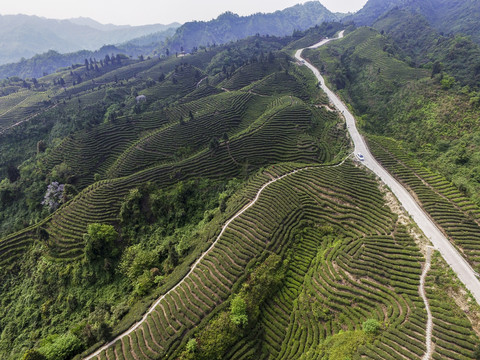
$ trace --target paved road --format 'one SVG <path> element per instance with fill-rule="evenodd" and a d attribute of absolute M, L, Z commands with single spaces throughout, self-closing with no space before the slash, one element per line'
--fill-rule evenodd
<path fill-rule="evenodd" d="M 370 152 L 366 142 L 357 130 L 355 119 L 346 106 L 335 93 L 325 86 L 325 82 L 318 69 L 304 60 L 301 56 L 303 49 L 296 51 L 295 57 L 313 71 L 320 83 L 322 88 L 327 94 L 330 100 L 340 112 L 342 112 L 346 120 L 348 130 L 353 141 L 355 149 L 355 154 L 361 153 L 364 157 L 363 164 L 372 171 L 388 186 L 398 199 L 405 209 L 434 246 L 440 253 L 466 287 L 472 294 L 480 305 L 480 283 L 476 273 L 463 257 L 443 234 L 431 219 L 403 186 L 379 164 Z M 310 47 L 311 49 L 320 47 L 333 39 L 326 39 Z M 339 38 L 343 38 L 343 31 L 339 34 Z"/>

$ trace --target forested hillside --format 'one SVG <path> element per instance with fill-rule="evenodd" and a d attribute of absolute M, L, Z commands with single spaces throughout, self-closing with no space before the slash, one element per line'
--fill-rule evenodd
<path fill-rule="evenodd" d="M 392 9 L 397 8 L 416 13 L 421 15 L 427 19 L 430 24 L 440 32 L 444 34 L 462 34 L 470 36 L 476 43 L 480 43 L 480 29 L 478 25 L 478 20 L 480 16 L 480 7 L 477 1 L 473 0 L 424 0 L 420 1 L 416 0 L 369 0 L 363 8 L 352 16 L 346 18 L 346 20 L 353 21 L 359 25 L 366 25 L 370 26 L 381 16 Z"/>
<path fill-rule="evenodd" d="M 340 20 L 345 15 L 332 13 L 317 1 L 312 1 L 272 13 L 260 13 L 249 16 L 241 16 L 231 13 L 226 13 L 213 20 L 205 22 L 194 21 L 181 25 L 176 23 L 169 25 L 155 25 L 139 27 L 103 25 L 88 19 L 74 19 L 70 21 L 59 21 L 26 16 L 10 17 L 0 17 L 0 31 L 5 42 L 2 46 L 4 59 L 0 58 L 0 79 L 11 77 L 19 77 L 23 79 L 41 77 L 51 73 L 60 68 L 83 63 L 85 59 L 103 59 L 107 54 L 120 53 L 134 58 L 166 56 L 186 52 L 190 53 L 207 46 L 220 45 L 255 35 L 290 36 L 295 31 L 302 31 L 322 23 Z M 17 33 L 20 28 L 23 33 L 19 41 Z M 31 37 L 34 32 L 37 37 Z"/>
<path fill-rule="evenodd" d="M 175 35 L 165 43 L 165 48 L 171 51 L 179 52 L 183 50 L 190 51 L 196 47 L 217 44 L 222 44 L 258 34 L 263 35 L 283 36 L 290 35 L 297 30 L 302 31 L 325 22 L 329 22 L 338 21 L 344 17 L 344 14 L 336 14 L 331 12 L 318 1 L 308 1 L 308 2 L 290 7 L 283 10 L 268 14 L 259 13 L 248 16 L 239 16 L 230 12 L 221 15 L 216 19 L 206 22 L 200 22 L 196 21 L 187 23 L 178 28 Z"/>

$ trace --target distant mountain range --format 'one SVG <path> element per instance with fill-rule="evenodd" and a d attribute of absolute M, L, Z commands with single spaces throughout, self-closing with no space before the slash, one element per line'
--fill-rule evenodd
<path fill-rule="evenodd" d="M 420 15 L 434 28 L 440 33 L 462 33 L 471 36 L 475 42 L 480 43 L 480 8 L 478 0 L 369 0 L 361 10 L 354 14 L 332 13 L 318 1 L 311 1 L 268 14 L 260 13 L 248 16 L 240 16 L 230 12 L 225 13 L 210 21 L 194 21 L 180 25 L 176 23 L 168 25 L 129 26 L 105 25 L 88 18 L 78 18 L 67 20 L 54 20 L 24 15 L 0 16 L 0 64 L 16 62 L 17 63 L 0 66 L 0 78 L 15 76 L 24 78 L 39 77 L 56 69 L 78 63 L 83 63 L 85 58 L 95 57 L 99 59 L 109 52 L 122 53 L 131 56 L 173 53 L 183 51 L 190 52 L 197 47 L 226 43 L 255 35 L 283 36 L 292 34 L 296 30 L 304 30 L 324 22 L 342 21 L 346 23 L 353 22 L 357 25 L 372 26 L 378 18 L 394 9 L 398 9 Z"/>
<path fill-rule="evenodd" d="M 255 35 L 266 35 L 281 36 L 290 35 L 296 30 L 304 30 L 324 22 L 340 21 L 347 14 L 333 13 L 326 8 L 318 1 L 310 1 L 303 4 L 296 5 L 285 9 L 284 10 L 266 14 L 260 13 L 248 16 L 240 16 L 230 12 L 225 13 L 221 15 L 216 19 L 207 22 L 199 21 L 190 22 L 186 23 L 177 29 L 175 36 L 170 39 L 166 44 L 170 51 L 179 51 L 183 48 L 188 51 L 195 47 L 211 44 L 221 44 Z"/>
<path fill-rule="evenodd" d="M 304 4 L 267 14 L 259 13 L 249 16 L 241 16 L 228 12 L 221 15 L 216 19 L 206 22 L 188 22 L 178 28 L 179 24 L 141 26 L 140 27 L 104 25 L 87 18 L 79 18 L 61 21 L 21 15 L 0 17 L 0 64 L 8 62 L 17 62 L 0 66 L 0 78 L 15 76 L 23 78 L 39 77 L 52 72 L 61 67 L 69 66 L 76 63 L 83 63 L 85 58 L 95 57 L 98 59 L 112 52 L 135 56 L 142 54 L 147 55 L 156 51 L 160 54 L 165 54 L 167 49 L 172 53 L 184 50 L 190 52 L 193 48 L 205 45 L 221 44 L 245 38 L 256 34 L 278 36 L 290 35 L 296 30 L 304 30 L 321 23 L 341 20 L 346 14 L 332 13 L 317 1 L 311 1 Z M 112 46 L 105 47 L 104 44 L 117 44 Z M 30 58 L 19 61 L 21 57 Z"/>
<path fill-rule="evenodd" d="M 52 50 L 62 53 L 73 52 L 81 50 L 96 50 L 105 45 L 123 43 L 132 39 L 178 27 L 180 24 L 176 23 L 165 25 L 127 26 L 103 25 L 91 19 L 81 18 L 66 20 L 57 20 L 25 15 L 0 15 L 0 64 L 16 62 L 23 58 L 27 58 Z"/>
<path fill-rule="evenodd" d="M 380 16 L 393 9 L 398 8 L 423 15 L 434 28 L 443 33 L 447 34 L 454 33 L 460 33 L 470 35 L 475 42 L 480 43 L 480 2 L 477 0 L 369 0 L 363 8 L 353 15 L 346 18 L 349 21 L 353 21 L 358 25 L 364 25 L 371 26 Z"/>

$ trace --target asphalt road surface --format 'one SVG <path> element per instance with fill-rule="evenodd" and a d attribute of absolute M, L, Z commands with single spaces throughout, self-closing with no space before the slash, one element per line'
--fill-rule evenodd
<path fill-rule="evenodd" d="M 465 286 L 472 294 L 480 305 L 480 282 L 477 274 L 464 258 L 444 235 L 427 214 L 414 199 L 410 193 L 391 175 L 380 165 L 372 155 L 365 141 L 356 128 L 356 124 L 355 119 L 346 106 L 335 93 L 326 86 L 325 82 L 318 69 L 301 57 L 301 55 L 304 49 L 299 49 L 294 56 L 301 62 L 311 69 L 319 81 L 323 90 L 337 109 L 343 114 L 346 120 L 347 128 L 354 144 L 354 150 L 355 156 L 362 154 L 365 159 L 361 162 L 373 172 L 388 186 L 398 199 L 402 205 L 433 245 L 440 253 Z M 308 48 L 317 48 L 334 39 L 326 39 Z M 337 39 L 343 37 L 343 31 L 342 31 Z"/>

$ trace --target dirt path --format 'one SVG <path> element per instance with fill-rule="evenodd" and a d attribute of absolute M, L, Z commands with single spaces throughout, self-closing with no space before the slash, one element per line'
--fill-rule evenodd
<path fill-rule="evenodd" d="M 426 250 L 426 259 L 423 271 L 421 276 L 419 290 L 420 295 L 424 302 L 427 313 L 426 339 L 426 352 L 422 358 L 422 360 L 430 360 L 433 353 L 432 335 L 433 325 L 433 319 L 425 289 L 425 285 L 426 277 L 431 265 L 431 257 L 434 247 L 428 246 Z"/>
<path fill-rule="evenodd" d="M 90 355 L 84 358 L 84 360 L 89 360 L 94 358 L 107 349 L 126 336 L 128 336 L 142 325 L 150 314 L 155 311 L 155 309 L 167 295 L 176 290 L 193 272 L 208 253 L 212 250 L 224 233 L 230 224 L 256 203 L 265 189 L 272 184 L 284 178 L 292 175 L 300 171 L 310 169 L 313 167 L 304 167 L 306 168 L 297 169 L 274 179 L 264 184 L 257 193 L 254 199 L 239 211 L 224 224 L 220 233 L 211 245 L 197 260 L 191 267 L 190 271 L 172 288 L 159 298 L 157 300 L 144 315 L 142 319 L 125 332 L 119 335 L 111 341 L 100 348 Z"/>
<path fill-rule="evenodd" d="M 47 111 L 57 107 L 58 106 L 58 102 L 57 104 L 52 105 L 40 111 L 29 116 L 23 120 L 20 121 L 0 130 L 0 135 L 4 134 L 5 132 L 18 126 L 24 123 L 29 121 L 35 117 Z M 9 111 L 12 110 L 11 108 Z"/>

